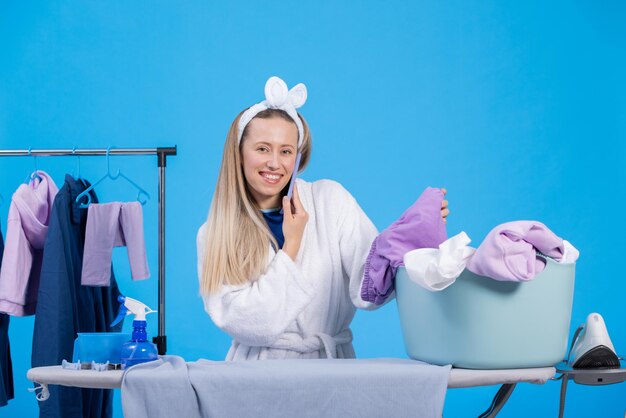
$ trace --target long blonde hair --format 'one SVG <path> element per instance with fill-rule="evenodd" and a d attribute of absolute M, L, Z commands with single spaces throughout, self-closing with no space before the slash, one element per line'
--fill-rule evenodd
<path fill-rule="evenodd" d="M 216 292 L 224 285 L 240 285 L 256 278 L 263 273 L 267 260 L 269 243 L 277 249 L 277 244 L 248 188 L 242 165 L 241 146 L 247 137 L 247 126 L 243 133 L 241 144 L 238 143 L 238 124 L 243 110 L 232 123 L 226 138 L 221 166 L 207 221 L 203 269 L 200 290 L 204 296 Z M 304 136 L 299 150 L 302 154 L 299 172 L 305 168 L 311 156 L 311 138 L 308 126 L 303 117 L 298 114 L 303 124 Z M 290 116 L 282 110 L 268 109 L 259 113 L 254 117 L 263 119 L 280 118 L 293 122 Z"/>

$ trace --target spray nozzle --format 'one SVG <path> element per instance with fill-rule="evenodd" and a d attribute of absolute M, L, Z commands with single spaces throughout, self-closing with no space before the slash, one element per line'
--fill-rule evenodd
<path fill-rule="evenodd" d="M 118 315 L 110 326 L 115 326 L 127 315 L 131 313 L 135 315 L 135 320 L 146 321 L 146 315 L 150 313 L 156 313 L 157 311 L 150 308 L 146 305 L 139 301 L 131 298 L 120 295 L 117 300 L 120 302 L 120 309 Z"/>

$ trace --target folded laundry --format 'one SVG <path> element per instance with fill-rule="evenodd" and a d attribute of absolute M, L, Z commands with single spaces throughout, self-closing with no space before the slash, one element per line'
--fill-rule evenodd
<path fill-rule="evenodd" d="M 381 305 L 390 297 L 394 289 L 394 280 L 397 268 L 403 263 L 404 253 L 419 248 L 436 248 L 447 238 L 445 226 L 441 217 L 441 205 L 443 198 L 443 193 L 440 189 L 428 187 L 419 197 L 415 203 L 405 211 L 401 217 L 375 238 L 366 261 L 363 283 L 361 289 L 361 298 L 366 301 Z"/>
<path fill-rule="evenodd" d="M 526 281 L 531 280 L 545 268 L 545 261 L 540 257 L 536 257 L 538 252 L 557 261 L 563 260 L 566 253 L 564 241 L 542 223 L 537 221 L 514 221 L 502 224 L 492 229 L 467 264 L 467 269 L 473 273 L 503 281 Z M 567 258 L 572 262 L 577 259 L 577 250 L 573 248 Z"/>
<path fill-rule="evenodd" d="M 440 244 L 438 249 L 427 248 L 412 250 L 404 255 L 404 262 L 409 278 L 414 282 L 428 290 L 433 291 L 440 291 L 453 284 L 465 268 L 469 258 L 474 254 L 475 249 L 468 246 L 471 241 L 465 232 L 461 232 Z"/>
<path fill-rule="evenodd" d="M 113 247 L 122 246 L 127 246 L 132 278 L 134 280 L 146 279 L 150 277 L 147 261 L 143 225 L 143 216 L 141 203 L 135 201 L 126 203 L 116 202 L 101 204 L 91 204 L 88 209 L 85 238 L 81 284 L 91 286 L 109 286 L 111 273 L 112 253 Z"/>

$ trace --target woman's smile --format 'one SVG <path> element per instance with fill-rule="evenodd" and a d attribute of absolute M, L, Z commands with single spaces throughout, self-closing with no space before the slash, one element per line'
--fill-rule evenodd
<path fill-rule="evenodd" d="M 276 173 L 265 171 L 263 171 L 259 173 L 264 180 L 269 184 L 273 185 L 278 184 L 283 176 L 283 174 Z"/>

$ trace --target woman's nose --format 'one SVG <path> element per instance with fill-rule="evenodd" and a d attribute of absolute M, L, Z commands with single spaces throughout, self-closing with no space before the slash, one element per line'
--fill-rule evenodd
<path fill-rule="evenodd" d="M 270 158 L 266 161 L 268 162 L 266 163 L 268 168 L 274 170 L 279 168 L 278 156 L 274 154 L 272 154 Z"/>

